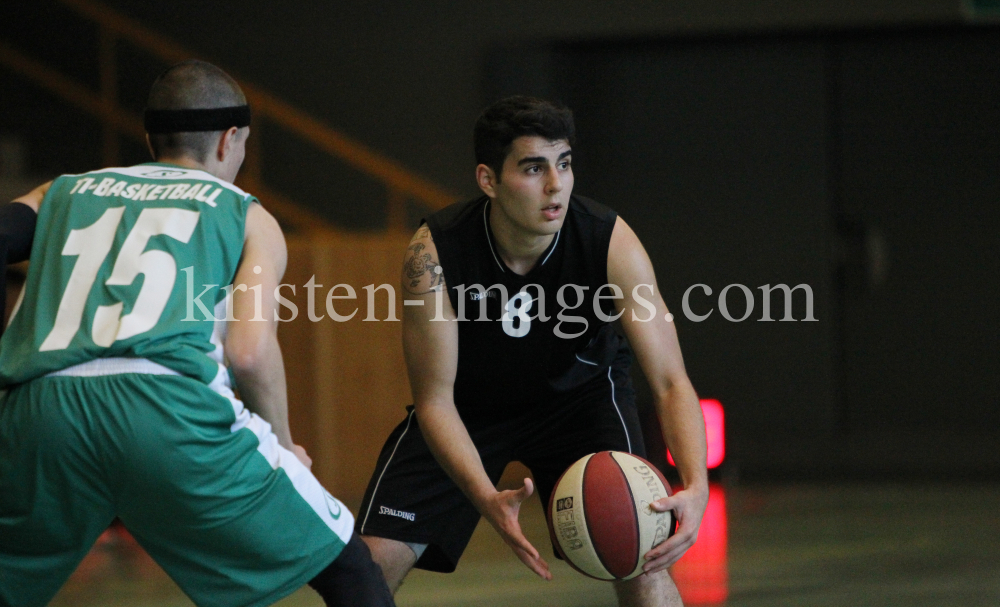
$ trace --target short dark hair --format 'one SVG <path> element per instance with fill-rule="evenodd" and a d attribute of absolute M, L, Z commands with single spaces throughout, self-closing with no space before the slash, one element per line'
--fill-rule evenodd
<path fill-rule="evenodd" d="M 498 101 L 485 109 L 477 120 L 474 130 L 474 150 L 477 164 L 483 164 L 491 168 L 499 180 L 503 164 L 515 139 L 522 136 L 540 136 L 552 141 L 565 140 L 572 144 L 575 138 L 575 129 L 572 111 L 561 105 L 537 98 L 525 96 L 511 96 Z"/>
<path fill-rule="evenodd" d="M 224 71 L 212 64 L 197 60 L 190 60 L 172 66 L 160 75 L 152 85 L 147 103 L 147 109 L 158 110 L 206 109 L 239 106 L 247 104 L 246 98 L 237 82 Z M 189 156 L 202 162 L 206 160 L 223 131 L 210 132 L 186 132 L 153 134 L 149 135 L 154 158 L 166 156 Z"/>

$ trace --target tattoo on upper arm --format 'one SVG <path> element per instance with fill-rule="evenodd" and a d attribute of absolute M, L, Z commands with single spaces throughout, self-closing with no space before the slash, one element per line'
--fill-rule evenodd
<path fill-rule="evenodd" d="M 419 292 L 411 291 L 415 294 L 425 294 L 439 287 L 444 284 L 443 270 L 432 254 L 425 252 L 426 244 L 419 242 L 412 242 L 408 249 L 403 271 L 409 290 L 420 286 L 427 287 Z M 425 226 L 415 235 L 414 240 L 419 240 L 422 232 L 427 230 L 426 237 L 430 238 L 429 230 Z"/>

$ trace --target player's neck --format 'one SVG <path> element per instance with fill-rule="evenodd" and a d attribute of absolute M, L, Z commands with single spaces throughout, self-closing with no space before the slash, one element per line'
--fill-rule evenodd
<path fill-rule="evenodd" d="M 525 275 L 533 269 L 554 238 L 553 234 L 539 234 L 528 232 L 514 223 L 503 213 L 498 210 L 495 205 L 491 205 L 490 214 L 490 227 L 494 237 L 498 255 L 507 267 L 516 274 Z"/>

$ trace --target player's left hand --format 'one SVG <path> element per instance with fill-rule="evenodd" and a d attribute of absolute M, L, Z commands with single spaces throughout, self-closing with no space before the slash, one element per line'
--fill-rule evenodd
<path fill-rule="evenodd" d="M 675 563 L 695 542 L 707 504 L 709 495 L 708 486 L 687 488 L 671 496 L 656 501 L 651 504 L 652 509 L 659 512 L 673 510 L 678 523 L 675 534 L 643 555 L 647 561 L 644 566 L 644 573 L 651 573 L 666 569 Z"/>
<path fill-rule="evenodd" d="M 484 516 L 493 526 L 522 562 L 535 573 L 547 581 L 551 581 L 552 575 L 547 564 L 538 551 L 526 538 L 523 534 L 518 519 L 520 507 L 523 501 L 530 497 L 534 491 L 533 481 L 529 478 L 525 478 L 523 487 L 518 490 L 508 490 L 496 492 L 489 500 L 481 506 L 481 511 Z"/>

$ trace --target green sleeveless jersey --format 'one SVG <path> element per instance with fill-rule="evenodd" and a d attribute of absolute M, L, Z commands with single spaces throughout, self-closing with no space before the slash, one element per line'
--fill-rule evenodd
<path fill-rule="evenodd" d="M 210 356 L 215 307 L 226 295 L 225 287 L 232 283 L 242 253 L 246 215 L 255 198 L 240 189 L 205 172 L 161 163 L 151 163 L 125 168 L 110 168 L 79 175 L 63 175 L 54 181 L 40 207 L 26 283 L 9 326 L 0 341 L 0 389 L 91 360 L 112 357 L 145 358 L 208 384 L 217 376 L 219 366 Z"/>

